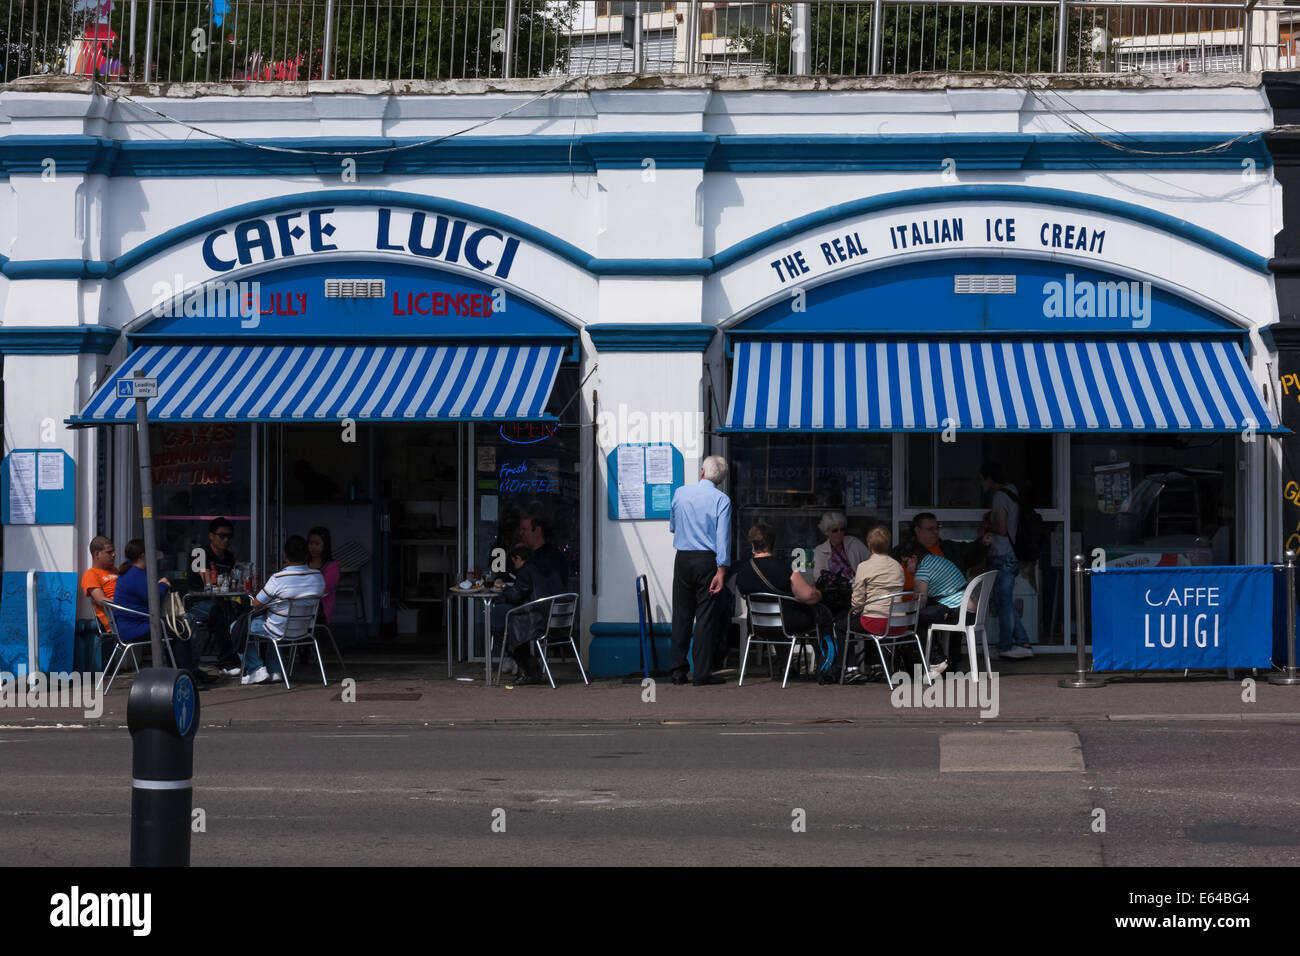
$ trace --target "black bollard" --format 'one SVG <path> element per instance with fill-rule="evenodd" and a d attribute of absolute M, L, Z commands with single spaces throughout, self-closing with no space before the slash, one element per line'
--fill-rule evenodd
<path fill-rule="evenodd" d="M 199 702 L 192 680 L 187 671 L 169 668 L 147 668 L 140 671 L 130 691 L 127 710 L 128 727 L 133 739 L 133 774 L 130 866 L 189 866 L 192 800 L 193 741 L 198 726 Z"/>

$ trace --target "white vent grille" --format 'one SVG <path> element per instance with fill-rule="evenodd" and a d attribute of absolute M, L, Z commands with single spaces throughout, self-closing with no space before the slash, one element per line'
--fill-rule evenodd
<path fill-rule="evenodd" d="M 1012 275 L 954 275 L 954 294 L 1016 294 L 1016 276 Z"/>
<path fill-rule="evenodd" d="M 385 294 L 385 279 L 325 279 L 325 298 L 382 298 Z"/>

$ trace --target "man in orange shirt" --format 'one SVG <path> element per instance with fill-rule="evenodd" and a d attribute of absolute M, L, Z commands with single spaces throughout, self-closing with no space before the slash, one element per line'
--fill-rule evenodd
<path fill-rule="evenodd" d="M 94 601 L 112 601 L 114 596 L 117 576 L 115 561 L 116 552 L 110 539 L 103 536 L 96 536 L 90 543 L 89 548 L 93 564 L 83 574 L 80 582 L 82 590 Z M 106 631 L 109 627 L 108 620 L 102 609 L 96 606 L 95 611 L 100 623 Z"/>

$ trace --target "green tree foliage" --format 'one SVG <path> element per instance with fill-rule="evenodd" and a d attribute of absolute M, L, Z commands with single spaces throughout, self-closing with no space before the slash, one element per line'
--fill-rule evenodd
<path fill-rule="evenodd" d="M 106 76 L 169 82 L 216 81 L 299 81 L 321 78 L 325 52 L 326 0 L 156 0 L 149 77 L 144 76 L 148 0 L 139 0 L 134 31 L 135 71 L 131 74 L 128 0 L 120 0 L 104 11 L 87 6 L 87 0 L 0 0 L 0 45 L 5 79 L 31 72 L 72 72 L 80 51 L 88 46 L 77 39 L 93 35 L 89 56 L 80 56 L 80 66 Z M 442 79 L 504 76 L 505 3 L 499 0 L 338 0 L 333 5 L 330 78 L 379 79 Z M 568 41 L 562 29 L 575 15 L 578 0 L 544 3 L 520 0 L 515 29 L 512 76 L 560 75 L 567 69 Z M 114 35 L 92 25 L 104 16 Z"/>
<path fill-rule="evenodd" d="M 921 72 L 1001 71 L 1024 73 L 1055 71 L 1057 16 L 1056 8 L 942 4 L 884 5 L 882 16 L 880 72 L 886 74 Z M 812 3 L 807 36 L 795 36 L 790 4 L 783 4 L 773 29 L 742 28 L 730 33 L 730 51 L 762 61 L 768 72 L 785 75 L 794 71 L 794 53 L 805 47 L 810 53 L 810 68 L 813 75 L 863 75 L 871 72 L 871 52 L 873 4 Z M 1067 21 L 1067 71 L 1088 71 L 1092 60 L 1090 38 L 1077 17 Z"/>

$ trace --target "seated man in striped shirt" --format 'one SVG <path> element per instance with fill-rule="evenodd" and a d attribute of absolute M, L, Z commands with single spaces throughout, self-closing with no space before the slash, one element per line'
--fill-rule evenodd
<path fill-rule="evenodd" d="M 937 623 L 955 623 L 960 613 L 961 603 L 967 583 L 960 569 L 948 558 L 935 554 L 918 542 L 914 542 L 912 554 L 905 560 L 905 567 L 914 578 L 914 590 L 922 602 L 920 611 L 918 632 L 924 645 L 930 626 Z M 939 673 L 946 669 L 946 649 L 943 641 L 936 641 L 930 652 Z"/>

